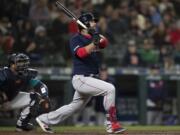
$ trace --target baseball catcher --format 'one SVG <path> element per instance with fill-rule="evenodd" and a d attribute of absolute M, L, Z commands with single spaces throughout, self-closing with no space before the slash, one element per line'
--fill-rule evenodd
<path fill-rule="evenodd" d="M 41 114 L 49 112 L 50 108 L 50 103 L 48 95 L 48 89 L 46 85 L 42 82 L 40 80 L 36 79 L 37 74 L 38 74 L 37 70 L 29 68 L 30 60 L 28 56 L 22 53 L 16 53 L 18 54 L 13 54 L 9 56 L 8 61 L 8 67 L 4 67 L 3 69 L 0 69 L 0 110 L 2 111 L 6 111 L 21 108 L 23 109 L 18 118 L 16 126 L 16 131 L 29 131 L 33 129 L 33 125 L 30 122 L 31 118 L 35 118 Z"/>

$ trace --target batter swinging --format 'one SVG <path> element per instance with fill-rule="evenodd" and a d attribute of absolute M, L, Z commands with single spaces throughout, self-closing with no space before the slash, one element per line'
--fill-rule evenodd
<path fill-rule="evenodd" d="M 104 48 L 107 46 L 108 42 L 106 38 L 98 33 L 96 29 L 96 23 L 94 17 L 91 13 L 87 13 L 81 15 L 79 19 L 82 22 L 90 29 L 87 30 L 78 25 L 79 31 L 70 41 L 70 46 L 73 57 L 73 73 L 72 84 L 75 90 L 76 90 L 74 95 L 73 100 L 70 104 L 63 106 L 57 110 L 38 116 L 36 120 L 44 132 L 48 132 L 49 128 L 49 125 L 57 124 L 72 115 L 76 112 L 80 111 L 88 102 L 92 96 L 97 96 L 101 95 L 104 96 L 104 102 L 103 100 L 104 107 L 107 113 L 106 115 L 107 119 L 106 124 L 106 131 L 109 133 L 118 133 L 126 131 L 120 124 L 117 120 L 116 116 L 115 99 L 115 87 L 111 84 L 101 80 L 97 78 L 99 67 L 99 60 L 98 56 L 99 50 Z"/>

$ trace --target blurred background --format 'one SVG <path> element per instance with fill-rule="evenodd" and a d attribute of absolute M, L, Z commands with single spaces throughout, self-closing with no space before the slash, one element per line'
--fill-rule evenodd
<path fill-rule="evenodd" d="M 86 0 L 60 0 L 65 6 L 78 16 L 84 12 L 92 12 L 98 20 L 98 31 L 109 39 L 109 46 L 101 52 L 101 68 L 100 77 L 104 80 L 110 80 L 116 87 L 116 101 L 118 112 L 118 118 L 125 124 L 131 124 L 153 125 L 157 124 L 164 125 L 175 125 L 180 124 L 180 32 L 180 0 Z M 7 56 L 12 53 L 19 52 L 26 53 L 31 59 L 32 67 L 39 69 L 39 78 L 43 80 L 49 88 L 51 101 L 53 110 L 61 106 L 70 102 L 74 91 L 71 85 L 71 67 L 72 65 L 69 47 L 69 40 L 71 36 L 77 32 L 77 26 L 75 22 L 70 19 L 61 11 L 56 8 L 54 0 L 0 0 L 0 67 L 7 65 Z M 93 98 L 81 114 L 83 115 L 76 114 L 70 119 L 66 120 L 63 124 L 80 126 L 87 125 L 103 125 L 104 120 L 102 103 L 102 97 Z M 0 112 L 0 125 L 9 125 L 14 123 L 19 110 L 7 112 Z"/>

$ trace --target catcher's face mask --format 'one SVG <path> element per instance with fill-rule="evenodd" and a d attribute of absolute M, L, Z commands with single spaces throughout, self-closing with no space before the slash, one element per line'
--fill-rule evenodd
<path fill-rule="evenodd" d="M 30 60 L 28 56 L 24 54 L 20 53 L 21 54 L 17 54 L 14 56 L 12 64 L 16 65 L 15 66 L 15 70 L 19 73 L 17 74 L 24 75 L 25 74 L 30 64 Z"/>
<path fill-rule="evenodd" d="M 16 64 L 16 69 L 18 72 L 22 72 L 26 70 L 29 66 L 30 63 L 29 60 L 18 60 L 17 62 L 16 60 L 15 66 Z"/>

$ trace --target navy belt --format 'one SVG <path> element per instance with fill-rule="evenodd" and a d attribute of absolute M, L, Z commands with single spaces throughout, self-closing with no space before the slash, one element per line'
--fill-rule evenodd
<path fill-rule="evenodd" d="M 99 74 L 79 74 L 84 76 L 87 77 L 91 77 L 98 78 L 99 76 Z"/>

